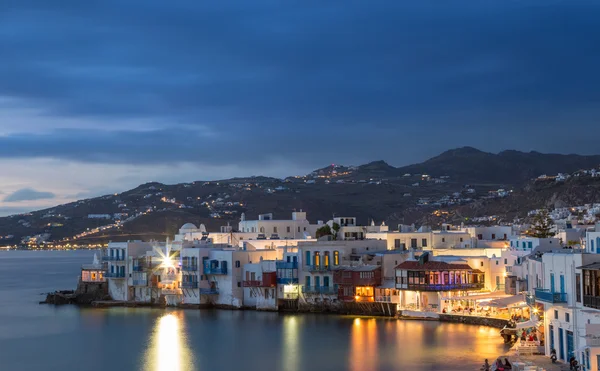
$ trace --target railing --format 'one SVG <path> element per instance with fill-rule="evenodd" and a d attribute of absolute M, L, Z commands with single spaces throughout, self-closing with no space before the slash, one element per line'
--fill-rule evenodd
<path fill-rule="evenodd" d="M 276 269 L 298 269 L 298 262 L 289 262 L 280 261 L 276 262 Z"/>
<path fill-rule="evenodd" d="M 338 290 L 337 286 L 317 286 L 319 287 L 313 286 L 304 286 L 303 285 L 302 290 L 303 293 L 316 294 L 333 295 L 337 295 L 338 291 Z"/>
<path fill-rule="evenodd" d="M 583 304 L 584 306 L 596 309 L 600 309 L 600 297 L 584 295 L 583 298 Z"/>
<path fill-rule="evenodd" d="M 484 289 L 484 283 L 461 283 L 459 284 L 407 284 L 407 289 L 417 291 L 444 291 L 457 290 L 480 289 Z"/>
<path fill-rule="evenodd" d="M 297 293 L 284 293 L 282 297 L 279 297 L 280 299 L 285 300 L 297 300 L 299 296 L 299 294 Z"/>
<path fill-rule="evenodd" d="M 204 274 L 219 275 L 227 275 L 227 267 L 218 267 L 204 266 Z"/>
<path fill-rule="evenodd" d="M 136 272 L 142 272 L 146 270 L 147 269 L 146 266 L 142 265 L 134 265 L 133 267 L 133 271 Z"/>
<path fill-rule="evenodd" d="M 211 288 L 200 288 L 199 291 L 200 294 L 203 295 L 218 295 L 219 293 L 217 289 Z"/>
<path fill-rule="evenodd" d="M 196 265 L 182 265 L 181 268 L 182 271 L 198 271 L 198 266 Z"/>
<path fill-rule="evenodd" d="M 306 270 L 312 272 L 316 272 L 329 271 L 331 267 L 330 266 L 318 265 L 308 265 L 306 268 Z"/>
<path fill-rule="evenodd" d="M 247 281 L 243 281 L 242 284 L 243 287 L 261 287 L 262 285 L 262 281 L 254 280 L 251 280 Z"/>
<path fill-rule="evenodd" d="M 189 282 L 182 282 L 181 285 L 182 288 L 190 289 L 194 289 L 198 288 L 198 282 L 193 282 L 187 281 Z"/>
<path fill-rule="evenodd" d="M 282 278 L 278 277 L 277 279 L 277 283 L 280 284 L 298 284 L 299 282 L 298 278 Z"/>
<path fill-rule="evenodd" d="M 109 278 L 125 278 L 125 273 L 117 272 L 106 272 L 104 275 L 104 277 Z"/>
<path fill-rule="evenodd" d="M 148 281 L 146 280 L 133 280 L 133 286 L 147 286 Z"/>
<path fill-rule="evenodd" d="M 124 261 L 125 259 L 124 257 L 118 256 L 102 256 L 102 260 L 105 261 Z"/>
<path fill-rule="evenodd" d="M 565 293 L 558 293 L 550 292 L 550 290 L 537 288 L 536 290 L 535 288 L 535 294 L 536 300 L 538 300 L 550 303 L 566 303 L 567 301 L 567 294 Z"/>

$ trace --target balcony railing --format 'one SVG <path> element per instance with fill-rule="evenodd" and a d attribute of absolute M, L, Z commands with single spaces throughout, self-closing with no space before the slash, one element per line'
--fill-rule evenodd
<path fill-rule="evenodd" d="M 313 272 L 317 272 L 330 271 L 331 266 L 317 265 L 308 265 L 306 268 L 307 271 Z"/>
<path fill-rule="evenodd" d="M 299 296 L 299 294 L 297 293 L 284 293 L 282 297 L 279 297 L 280 299 L 285 300 L 297 300 Z"/>
<path fill-rule="evenodd" d="M 125 278 L 125 273 L 119 272 L 106 272 L 104 275 L 104 277 L 109 278 Z"/>
<path fill-rule="evenodd" d="M 198 288 L 198 282 L 182 282 L 181 285 L 182 288 L 190 289 L 194 289 Z"/>
<path fill-rule="evenodd" d="M 337 286 L 302 286 L 302 293 L 313 294 L 333 295 L 337 295 L 338 291 L 338 290 Z"/>
<path fill-rule="evenodd" d="M 199 291 L 200 294 L 205 295 L 217 295 L 219 294 L 218 289 L 212 288 L 200 288 Z"/>
<path fill-rule="evenodd" d="M 227 275 L 227 267 L 218 267 L 204 266 L 204 274 L 211 275 Z"/>
<path fill-rule="evenodd" d="M 124 257 L 120 256 L 102 256 L 102 260 L 105 261 L 124 261 L 125 259 Z"/>
<path fill-rule="evenodd" d="M 550 290 L 536 288 L 535 290 L 535 294 L 536 300 L 542 301 L 550 303 L 566 303 L 567 301 L 567 294 L 565 293 L 558 293 L 550 292 Z"/>
<path fill-rule="evenodd" d="M 182 271 L 185 271 L 190 272 L 190 271 L 194 272 L 198 271 L 198 266 L 196 265 L 182 265 L 181 268 Z"/>
<path fill-rule="evenodd" d="M 596 309 L 600 309 L 600 297 L 584 295 L 583 298 L 583 304 L 584 306 Z"/>
<path fill-rule="evenodd" d="M 280 284 L 288 285 L 291 284 L 298 284 L 299 282 L 298 278 L 288 278 L 278 277 L 277 279 L 277 283 Z"/>
<path fill-rule="evenodd" d="M 247 281 L 243 281 L 242 284 L 243 287 L 261 287 L 262 285 L 262 281 L 256 280 L 251 280 Z"/>
<path fill-rule="evenodd" d="M 421 291 L 444 291 L 457 290 L 461 290 L 484 289 L 484 283 L 456 283 L 454 284 L 406 284 L 408 290 Z M 400 286 L 404 286 L 403 284 L 399 284 Z"/>
<path fill-rule="evenodd" d="M 276 262 L 276 269 L 298 269 L 298 262 L 289 262 L 280 261 Z"/>
<path fill-rule="evenodd" d="M 146 266 L 142 265 L 134 265 L 133 267 L 133 271 L 136 272 L 142 272 L 146 270 L 147 269 Z"/>
<path fill-rule="evenodd" d="M 147 280 L 133 280 L 133 286 L 147 286 L 148 282 Z"/>

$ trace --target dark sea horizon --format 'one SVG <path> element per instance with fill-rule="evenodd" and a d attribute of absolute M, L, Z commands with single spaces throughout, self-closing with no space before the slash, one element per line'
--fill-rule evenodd
<path fill-rule="evenodd" d="M 494 359 L 506 350 L 498 329 L 488 327 L 427 321 L 404 321 L 391 319 L 317 314 L 286 314 L 250 311 L 131 308 L 81 308 L 69 305 L 63 306 L 39 305 L 47 292 L 75 288 L 81 264 L 92 262 L 94 251 L 0 251 L 0 370 L 48 371 L 81 370 L 97 371 L 118 370 L 203 370 L 285 371 L 374 370 L 478 370 L 485 358 Z"/>

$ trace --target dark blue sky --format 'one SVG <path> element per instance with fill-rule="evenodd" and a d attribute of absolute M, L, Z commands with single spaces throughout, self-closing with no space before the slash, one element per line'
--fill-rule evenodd
<path fill-rule="evenodd" d="M 417 162 L 454 147 L 468 145 L 494 152 L 507 149 L 568 153 L 598 153 L 600 94 L 600 1 L 511 0 L 443 1 L 190 1 L 123 0 L 7 1 L 0 2 L 0 163 L 6 176 L 0 180 L 0 191 L 7 195 L 0 203 L 0 213 L 41 205 L 109 191 L 118 191 L 149 180 L 173 182 L 256 174 L 281 176 L 305 172 L 332 162 L 357 164 L 382 158 L 395 166 Z"/>

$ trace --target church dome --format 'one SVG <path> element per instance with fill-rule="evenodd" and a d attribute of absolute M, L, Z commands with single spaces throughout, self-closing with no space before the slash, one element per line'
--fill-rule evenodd
<path fill-rule="evenodd" d="M 194 224 L 190 223 L 185 223 L 180 229 L 180 233 L 190 232 L 193 231 L 197 230 L 197 228 Z"/>

